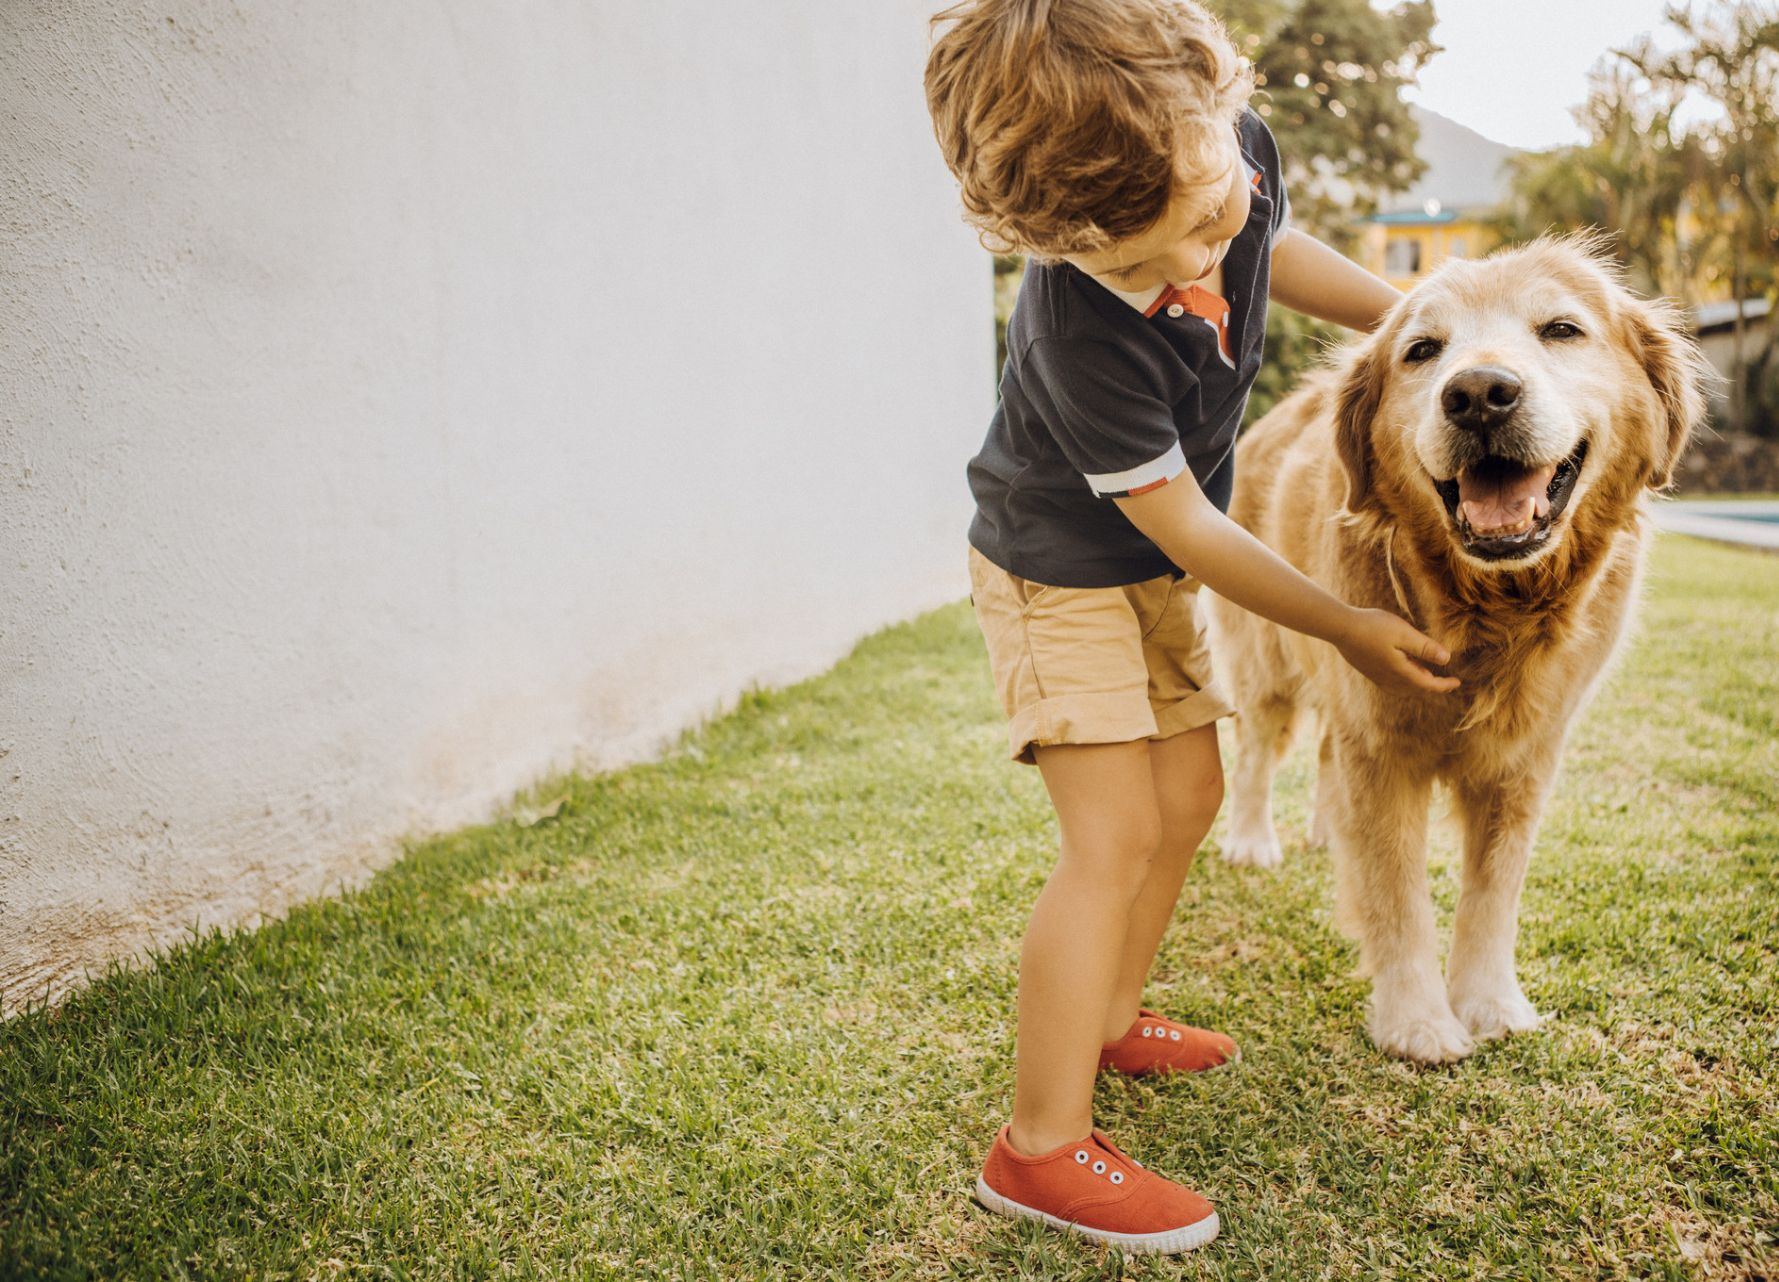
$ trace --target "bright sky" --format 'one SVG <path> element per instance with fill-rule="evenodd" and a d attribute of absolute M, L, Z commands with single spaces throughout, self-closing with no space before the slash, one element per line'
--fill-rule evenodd
<path fill-rule="evenodd" d="M 1585 100 L 1588 69 L 1609 49 L 1628 45 L 1637 35 L 1662 29 L 1663 0 L 1437 0 L 1434 39 L 1445 48 L 1421 72 L 1419 89 L 1408 94 L 1413 100 L 1498 142 L 1522 148 L 1540 148 L 1582 140 L 1568 110 Z M 1388 0 L 1373 0 L 1383 8 Z"/>

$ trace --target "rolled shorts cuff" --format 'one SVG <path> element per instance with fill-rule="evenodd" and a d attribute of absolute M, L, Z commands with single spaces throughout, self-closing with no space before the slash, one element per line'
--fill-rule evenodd
<path fill-rule="evenodd" d="M 1214 680 L 1204 687 L 1181 700 L 1155 711 L 1154 716 L 1157 726 L 1156 738 L 1166 738 L 1214 723 L 1218 718 L 1234 715 L 1235 709 Z"/>
<path fill-rule="evenodd" d="M 1074 693 L 1040 699 L 1020 709 L 1009 723 L 1009 745 L 1013 760 L 1035 765 L 1034 747 L 1076 743 L 1087 744 L 1126 742 L 1157 737 L 1158 721 L 1143 688 L 1116 691 Z"/>

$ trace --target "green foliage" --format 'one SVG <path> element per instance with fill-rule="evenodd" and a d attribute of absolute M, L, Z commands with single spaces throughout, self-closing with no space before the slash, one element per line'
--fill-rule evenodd
<path fill-rule="evenodd" d="M 1662 53 L 1647 39 L 1623 56 L 1655 85 L 1676 93 L 1686 89 L 1702 94 L 1722 109 L 1722 118 L 1695 126 L 1688 132 L 1704 159 L 1694 201 L 1705 242 L 1698 256 L 1706 288 L 1721 287 L 1735 300 L 1758 296 L 1779 301 L 1779 7 L 1766 0 L 1738 0 L 1697 10 L 1670 5 L 1665 16 L 1686 41 L 1678 51 Z M 1767 400 L 1766 369 L 1779 345 L 1779 323 L 1769 324 L 1767 351 L 1749 362 L 1750 352 L 1738 336 L 1730 370 L 1729 424 L 1779 437 L 1779 395 Z"/>
<path fill-rule="evenodd" d="M 1598 67 L 1591 78 L 1589 100 L 1576 114 L 1590 135 L 1584 145 L 1543 152 L 1521 152 L 1509 159 L 1510 194 L 1494 218 L 1495 231 L 1508 241 L 1522 242 L 1550 232 L 1592 227 L 1604 232 L 1635 288 L 1650 294 L 1689 298 L 1698 272 L 1695 249 L 1680 233 L 1704 158 L 1698 146 L 1677 129 L 1674 118 L 1681 101 L 1679 94 L 1654 92 L 1652 86 L 1622 63 Z"/>
<path fill-rule="evenodd" d="M 1246 422 L 1253 423 L 1297 387 L 1305 373 L 1325 361 L 1332 349 L 1352 339 L 1353 335 L 1342 327 L 1318 320 L 1276 305 L 1268 309 L 1264 359 L 1251 391 L 1246 413 Z"/>
<path fill-rule="evenodd" d="M 1687 92 L 1702 96 L 1721 109 L 1722 117 L 1691 123 L 1679 145 L 1697 150 L 1698 163 L 1680 166 L 1692 181 L 1691 202 L 1707 243 L 1700 262 L 1707 284 L 1725 284 L 1736 298 L 1772 293 L 1779 282 L 1779 3 L 1737 0 L 1694 9 L 1670 5 L 1664 16 L 1685 40 L 1679 49 L 1662 53 L 1648 37 L 1619 56 L 1659 94 L 1671 98 Z M 1653 148 L 1664 140 L 1650 139 Z"/>
<path fill-rule="evenodd" d="M 995 371 L 998 386 L 999 377 L 1006 358 L 1006 340 L 1007 328 L 1023 276 L 1024 257 L 1015 255 L 994 255 L 994 301 L 996 350 Z"/>
<path fill-rule="evenodd" d="M 1510 240 L 1526 239 L 1551 229 L 1594 227 L 1602 230 L 1639 288 L 1692 303 L 1711 296 L 1779 298 L 1779 7 L 1770 0 L 1719 0 L 1698 8 L 1670 5 L 1664 16 L 1679 38 L 1673 48 L 1646 38 L 1605 58 L 1591 78 L 1589 97 L 1576 116 L 1588 135 L 1584 144 L 1515 159 L 1511 195 L 1497 228 Z M 1731 373 L 1730 425 L 1779 433 L 1779 393 L 1768 370 L 1775 362 L 1771 346 L 1767 352 L 1743 351 L 1743 369 Z M 1679 109 L 1686 99 L 1713 104 L 1717 113 L 1680 120 Z"/>
<path fill-rule="evenodd" d="M 1260 90 L 1254 104 L 1280 142 L 1295 219 L 1336 248 L 1350 249 L 1355 215 L 1374 211 L 1382 197 L 1409 188 L 1426 168 L 1417 154 L 1418 128 L 1400 92 L 1439 49 L 1432 39 L 1435 16 L 1431 2 L 1418 0 L 1380 11 L 1367 0 L 1220 0 L 1214 3 L 1231 27 L 1232 35 L 1255 63 Z"/>
<path fill-rule="evenodd" d="M 1759 1278 L 1779 1271 L 1779 895 L 1779 675 L 1770 652 L 1779 581 L 1761 555 L 1664 538 L 1654 559 L 1649 621 L 1573 735 L 1524 891 L 1520 977 L 1550 1022 L 1448 1069 L 1424 1070 L 1382 1057 L 1362 1033 L 1367 988 L 1330 916 L 1331 862 L 1303 845 L 1313 743 L 1286 760 L 1278 805 L 1288 864 L 1270 872 L 1199 858 L 1152 975 L 1150 1004 L 1236 1035 L 1244 1060 L 1218 1073 L 1156 1082 L 1102 1080 L 1094 1118 L 1142 1162 L 1201 1187 L 1224 1215 L 1223 1239 L 1185 1261 L 1131 1257 L 981 1211 L 968 1197 L 982 1154 L 1010 1108 L 1019 936 L 1056 853 L 1055 822 L 1035 770 L 1011 764 L 979 633 L 963 602 L 871 637 L 829 674 L 786 690 L 758 691 L 655 764 L 542 784 L 509 819 L 427 839 L 366 888 L 247 933 L 205 935 L 141 971 L 112 974 L 61 1006 L 0 1024 L 0 1279 L 228 1279 L 1045 1280 Z M 1432 883 L 1447 920 L 1457 874 L 1450 833 L 1436 827 Z"/>

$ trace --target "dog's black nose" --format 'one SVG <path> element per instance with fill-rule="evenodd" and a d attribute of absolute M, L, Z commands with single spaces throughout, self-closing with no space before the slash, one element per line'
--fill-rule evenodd
<path fill-rule="evenodd" d="M 1450 379 L 1442 391 L 1442 406 L 1447 417 L 1457 426 L 1474 431 L 1486 430 L 1504 422 L 1518 405 L 1523 385 L 1516 375 L 1500 367 L 1480 366 L 1459 372 Z"/>

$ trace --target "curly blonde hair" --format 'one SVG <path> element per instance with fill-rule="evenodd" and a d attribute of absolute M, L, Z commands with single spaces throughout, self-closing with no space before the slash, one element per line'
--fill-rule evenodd
<path fill-rule="evenodd" d="M 1253 70 L 1234 48 L 1218 19 L 1193 0 L 966 0 L 935 15 L 931 25 L 951 24 L 932 44 L 924 76 L 928 107 L 945 161 L 958 181 L 966 217 L 987 249 L 1048 257 L 1093 252 L 1147 230 L 1161 218 L 1173 194 L 1203 177 L 1225 155 L 1217 137 L 1239 118 L 1253 90 Z"/>

